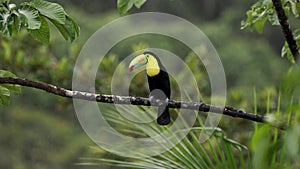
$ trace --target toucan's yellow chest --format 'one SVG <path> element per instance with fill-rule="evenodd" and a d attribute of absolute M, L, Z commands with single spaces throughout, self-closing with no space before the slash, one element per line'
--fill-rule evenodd
<path fill-rule="evenodd" d="M 152 56 L 151 55 L 148 57 L 148 61 L 146 65 L 146 69 L 147 75 L 151 77 L 155 76 L 159 74 L 160 70 L 157 60 Z"/>

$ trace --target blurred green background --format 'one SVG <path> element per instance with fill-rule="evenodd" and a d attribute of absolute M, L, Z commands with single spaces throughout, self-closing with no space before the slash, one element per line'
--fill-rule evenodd
<path fill-rule="evenodd" d="M 228 0 L 224 1 L 216 0 L 175 0 L 171 1 L 151 0 L 144 5 L 140 10 L 134 9 L 132 13 L 150 11 L 170 13 L 186 19 L 199 27 L 207 36 L 217 50 L 222 61 L 226 74 L 228 90 L 227 104 L 253 113 L 253 88 L 258 92 L 258 110 L 264 111 L 266 107 L 263 101 L 268 93 L 271 97 L 270 108 L 275 111 L 277 92 L 285 73 L 287 72 L 290 64 L 286 59 L 280 57 L 281 46 L 285 43 L 279 27 L 266 26 L 263 35 L 245 30 L 240 30 L 240 21 L 246 18 L 246 11 L 255 1 Z M 15 169 L 29 169 L 52 168 L 58 169 L 95 168 L 111 168 L 106 166 L 88 166 L 76 165 L 85 157 L 95 157 L 94 151 L 90 147 L 95 145 L 84 132 L 77 119 L 71 100 L 63 98 L 37 90 L 23 87 L 21 95 L 13 95 L 9 106 L 0 106 L 0 168 Z M 89 37 L 102 26 L 117 18 L 121 17 L 117 10 L 116 0 L 57 0 L 81 27 L 81 36 L 72 43 L 66 42 L 56 30 L 51 31 L 51 43 L 47 46 L 35 41 L 32 37 L 24 32 L 17 36 L 10 38 L 1 37 L 0 44 L 0 69 L 9 70 L 18 76 L 54 84 L 71 89 L 73 67 L 80 49 Z M 154 47 L 160 47 L 178 54 L 188 64 L 195 75 L 199 85 L 199 89 L 205 99 L 209 96 L 209 84 L 202 64 L 195 61 L 195 56 L 180 43 L 175 43 L 171 40 L 163 37 L 145 36 L 143 41 L 137 38 L 129 39 L 118 45 L 105 58 L 99 69 L 98 78 L 96 82 L 97 92 L 110 94 L 110 84 L 113 73 L 120 60 L 134 51 L 145 46 Z M 223 117 L 220 126 L 231 138 L 243 143 L 248 144 L 254 123 L 244 120 Z M 145 82 L 136 80 L 132 87 L 134 89 L 141 85 L 146 86 L 137 91 L 133 91 L 135 95 L 147 96 L 147 86 Z M 104 151 L 96 157 L 115 158 L 120 158 Z"/>

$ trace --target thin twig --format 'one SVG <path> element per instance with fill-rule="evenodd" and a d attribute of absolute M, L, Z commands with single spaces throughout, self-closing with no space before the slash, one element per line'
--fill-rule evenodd
<path fill-rule="evenodd" d="M 34 88 L 46 91 L 47 92 L 64 97 L 84 100 L 101 102 L 105 103 L 124 104 L 138 105 L 149 106 L 157 106 L 162 104 L 166 104 L 164 100 L 155 100 L 151 102 L 149 98 L 128 96 L 109 95 L 103 94 L 97 94 L 85 92 L 68 90 L 54 85 L 22 78 L 4 77 L 0 77 L 0 84 L 15 84 Z M 253 121 L 260 122 L 264 122 L 266 121 L 265 117 L 261 115 L 257 115 L 250 113 L 248 113 L 242 110 L 233 108 L 228 106 L 224 107 L 211 105 L 201 102 L 191 102 L 170 100 L 168 103 L 168 107 L 171 108 L 197 110 L 203 112 L 209 112 L 227 115 L 227 116 L 236 117 Z"/>
<path fill-rule="evenodd" d="M 292 31 L 288 22 L 288 19 L 286 15 L 282 5 L 281 0 L 272 0 L 274 7 L 275 10 L 277 14 L 282 31 L 287 42 L 290 50 L 293 56 L 295 61 L 296 61 L 299 56 L 299 46 L 298 46 L 294 37 Z"/>

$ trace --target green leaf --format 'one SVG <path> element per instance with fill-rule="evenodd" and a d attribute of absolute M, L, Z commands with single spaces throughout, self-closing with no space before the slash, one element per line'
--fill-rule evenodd
<path fill-rule="evenodd" d="M 9 28 L 9 24 L 11 17 L 12 16 L 8 13 L 1 13 L 0 15 L 0 19 L 1 31 L 3 35 L 7 36 L 11 36 L 11 32 Z"/>
<path fill-rule="evenodd" d="M 299 10 L 300 6 L 299 8 L 300 4 L 300 3 L 296 1 L 290 0 L 289 1 L 289 5 L 290 3 L 289 7 L 290 7 L 292 12 L 294 16 L 299 17 Z"/>
<path fill-rule="evenodd" d="M 41 27 L 39 29 L 33 30 L 28 29 L 28 32 L 37 40 L 43 43 L 48 44 L 50 39 L 50 29 L 49 24 L 46 20 L 45 18 L 41 17 Z"/>
<path fill-rule="evenodd" d="M 270 145 L 271 137 L 270 127 L 268 125 L 264 125 L 261 127 L 256 131 L 255 132 L 252 138 L 251 143 L 253 151 L 253 162 L 254 168 L 268 168 L 269 160 L 268 161 Z"/>
<path fill-rule="evenodd" d="M 70 39 L 71 43 L 78 35 L 79 37 L 79 26 L 77 24 L 71 17 L 68 16 L 67 15 L 66 20 L 65 24 L 61 24 L 54 20 L 50 19 L 50 20 L 59 31 L 61 33 L 65 40 L 69 40 Z"/>
<path fill-rule="evenodd" d="M 61 5 L 57 4 L 58 3 L 53 3 L 42 0 L 35 0 L 34 3 L 34 7 L 43 15 L 51 19 L 52 19 L 61 24 L 65 24 L 66 18 L 65 13 L 66 15 L 66 13 Z"/>
<path fill-rule="evenodd" d="M 299 28 L 295 30 L 294 30 L 293 34 L 294 34 L 296 40 L 299 39 L 300 39 L 300 28 Z"/>
<path fill-rule="evenodd" d="M 292 127 L 294 128 L 290 128 L 286 131 L 285 136 L 285 147 L 286 147 L 288 151 L 287 150 L 288 154 L 292 157 L 296 157 L 299 156 L 300 150 L 299 148 L 300 144 L 300 126 L 299 124 L 294 126 Z"/>
<path fill-rule="evenodd" d="M 262 5 L 268 5 L 273 2 L 271 1 L 273 0 L 263 0 Z"/>
<path fill-rule="evenodd" d="M 17 85 L 5 84 L 1 84 L 0 86 L 6 88 L 11 92 L 12 92 L 20 94 L 21 92 L 21 86 Z"/>
<path fill-rule="evenodd" d="M 136 6 L 134 7 L 141 8 L 141 6 L 148 0 L 135 0 L 134 5 Z"/>
<path fill-rule="evenodd" d="M 258 33 L 262 33 L 263 31 L 264 26 L 267 20 L 267 16 L 264 16 L 262 19 L 258 20 L 255 24 L 256 29 Z"/>
<path fill-rule="evenodd" d="M 79 28 L 77 24 L 69 17 L 68 18 L 67 16 L 66 21 L 65 25 L 64 25 L 69 35 L 70 40 L 71 42 L 75 40 L 74 39 L 79 35 Z"/>
<path fill-rule="evenodd" d="M 6 88 L 0 85 L 0 105 L 9 105 L 10 101 L 9 98 L 10 100 L 10 91 Z"/>
<path fill-rule="evenodd" d="M 50 19 L 50 20 L 59 31 L 64 38 L 65 40 L 69 40 L 69 33 L 66 27 L 64 26 L 66 25 L 61 24 L 58 22 L 54 20 Z"/>
<path fill-rule="evenodd" d="M 137 8 L 141 8 L 141 6 L 148 0 L 118 0 L 117 5 L 119 13 L 123 14 L 127 14 L 131 9 L 133 6 L 133 5 Z"/>
<path fill-rule="evenodd" d="M 76 36 L 79 36 L 80 34 L 80 28 L 76 22 L 69 16 L 66 16 L 66 19 L 70 21 L 72 24 L 76 34 Z"/>
<path fill-rule="evenodd" d="M 0 84 L 0 86 L 7 88 L 9 91 L 17 93 L 21 93 L 21 87 L 18 85 L 4 84 Z M 8 71 L 2 70 L 0 70 L 0 77 L 16 77 L 16 75 Z"/>
<path fill-rule="evenodd" d="M 35 29 L 39 29 L 41 26 L 41 19 L 39 15 L 39 12 L 35 9 L 29 6 L 25 6 L 18 10 L 18 11 L 20 15 L 22 24 L 28 29 L 34 30 Z"/>
<path fill-rule="evenodd" d="M 117 6 L 119 13 L 124 14 L 128 13 L 133 6 L 133 4 L 134 4 L 132 0 L 118 0 L 117 2 Z"/>
<path fill-rule="evenodd" d="M 9 6 L 10 0 L 1 0 L 0 3 L 1 1 L 0 6 L 0 12 L 8 12 L 9 10 Z"/>
<path fill-rule="evenodd" d="M 13 15 L 10 15 L 8 19 L 7 29 L 8 29 L 9 36 L 13 36 L 12 35 L 14 31 L 14 20 Z"/>
<path fill-rule="evenodd" d="M 170 138 L 164 137 L 158 144 L 162 142 L 171 144 L 173 148 L 165 152 L 158 155 L 144 158 L 139 158 L 131 160 L 130 158 L 126 161 L 111 159 L 89 159 L 93 164 L 117 166 L 125 168 L 142 168 L 149 169 L 147 168 L 159 169 L 164 168 L 168 169 L 175 168 L 200 168 L 244 168 L 237 166 L 242 163 L 251 163 L 247 158 L 248 149 L 243 145 L 226 137 L 225 133 L 219 128 L 193 127 L 188 129 L 188 134 L 176 145 L 171 141 L 177 139 L 176 135 L 180 133 L 184 134 L 186 131 L 185 129 L 181 130 L 180 129 L 176 130 L 176 134 L 174 132 L 174 138 Z M 141 125 L 124 120 L 121 120 L 119 114 L 113 109 L 105 112 L 104 116 L 110 123 L 119 127 L 123 133 L 125 128 L 129 135 L 134 135 L 142 133 L 141 136 L 148 137 L 154 135 L 159 134 L 164 131 L 153 123 L 145 125 Z M 212 136 L 204 143 L 199 143 L 199 135 L 206 131 L 213 131 Z M 147 119 L 151 117 L 145 115 L 138 116 L 128 109 L 124 108 L 124 113 L 132 114 L 138 119 Z M 130 151 L 125 142 L 125 144 L 118 145 L 120 151 Z M 137 157 L 143 157 L 143 151 L 141 154 L 137 153 Z M 95 148 L 96 152 L 101 152 L 101 149 Z M 183 120 L 180 125 L 186 125 Z M 245 158 L 235 158 L 239 155 Z M 173 126 L 179 128 L 178 123 Z M 149 111 L 150 114 L 156 113 Z"/>
<path fill-rule="evenodd" d="M 300 16 L 300 2 L 297 2 L 296 4 L 296 8 L 297 16 Z"/>
<path fill-rule="evenodd" d="M 18 85 L 4 84 L 0 84 L 0 105 L 7 105 L 11 102 L 9 102 L 10 96 L 10 92 L 20 93 L 21 91 L 21 87 Z M 12 73 L 4 70 L 0 70 L 0 77 L 15 77 L 17 76 Z"/>
<path fill-rule="evenodd" d="M 6 36 L 10 36 L 15 33 L 19 32 L 23 25 L 28 31 L 35 39 L 44 43 L 49 43 L 50 35 L 49 21 L 46 19 L 49 19 L 60 32 L 66 40 L 70 39 L 71 43 L 79 34 L 80 30 L 78 24 L 70 17 L 66 13 L 61 5 L 42 0 L 33 0 L 35 1 L 21 3 L 19 10 L 15 4 L 9 4 L 7 0 L 7 2 L 0 3 L 0 33 Z"/>
<path fill-rule="evenodd" d="M 287 57 L 288 59 L 291 63 L 295 63 L 295 61 L 292 53 L 291 52 L 287 42 L 285 42 L 284 46 L 282 48 L 281 53 L 281 57 Z"/>
<path fill-rule="evenodd" d="M 269 22 L 273 25 L 279 25 L 279 21 L 275 12 L 273 8 L 273 5 L 271 0 L 259 0 L 258 2 L 251 6 L 251 9 L 247 11 L 247 19 L 246 21 L 242 21 L 241 25 L 241 29 L 248 27 L 250 28 L 250 31 L 254 25 L 259 33 L 262 33 L 266 20 L 269 20 Z"/>
<path fill-rule="evenodd" d="M 21 27 L 21 23 L 20 19 L 18 15 L 13 15 L 13 22 L 12 29 L 13 33 L 18 33 L 20 31 Z"/>
<path fill-rule="evenodd" d="M 241 29 L 245 29 L 248 25 L 250 27 L 250 31 L 252 29 L 253 21 L 253 16 L 252 18 L 253 12 L 254 11 L 250 10 L 248 11 L 247 12 L 247 20 L 246 21 L 242 21 L 241 25 Z"/>
<path fill-rule="evenodd" d="M 241 23 L 241 28 L 239 29 L 245 29 L 248 25 L 249 27 L 249 23 L 246 21 L 242 20 Z"/>
<path fill-rule="evenodd" d="M 274 10 L 272 10 L 272 11 L 268 13 L 268 19 L 272 26 L 273 25 L 280 25 L 279 20 Z"/>
<path fill-rule="evenodd" d="M 16 75 L 8 71 L 2 70 L 0 70 L 0 77 L 16 77 Z"/>
<path fill-rule="evenodd" d="M 287 44 L 285 41 L 285 43 L 281 50 L 281 57 L 285 57 L 287 53 L 288 47 L 287 48 Z"/>

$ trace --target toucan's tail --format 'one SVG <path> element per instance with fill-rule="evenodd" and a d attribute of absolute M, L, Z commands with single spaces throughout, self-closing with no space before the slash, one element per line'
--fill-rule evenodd
<path fill-rule="evenodd" d="M 160 125 L 168 125 L 170 122 L 170 117 L 169 108 L 165 106 L 159 106 L 158 109 L 158 114 L 157 123 Z"/>

